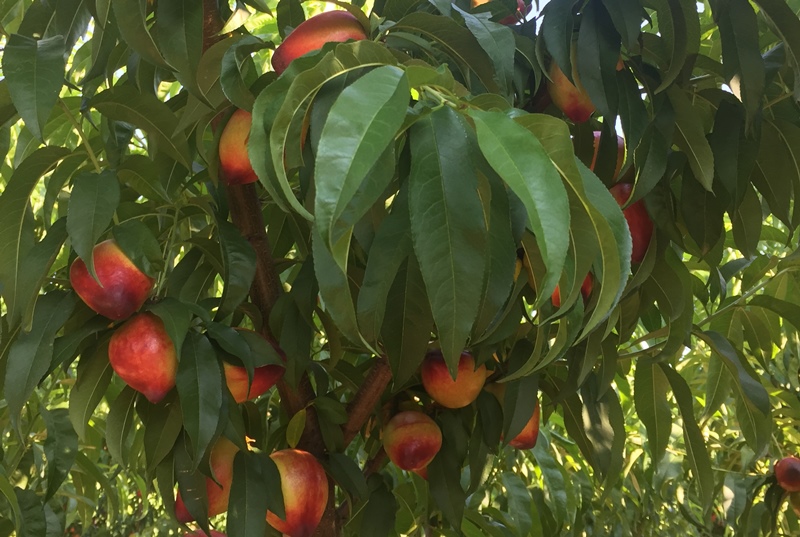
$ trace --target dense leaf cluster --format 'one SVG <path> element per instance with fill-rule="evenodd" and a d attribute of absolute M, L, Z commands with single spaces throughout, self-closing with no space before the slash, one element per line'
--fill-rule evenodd
<path fill-rule="evenodd" d="M 370 38 L 326 45 L 277 75 L 269 67 L 270 50 L 315 10 L 295 0 L 226 2 L 203 0 L 0 0 L 2 31 L 0 249 L 0 376 L 3 380 L 0 534 L 154 534 L 180 530 L 172 518 L 177 488 L 193 514 L 208 512 L 204 485 L 212 446 L 223 435 L 239 445 L 226 525 L 229 535 L 264 535 L 264 509 L 282 512 L 280 483 L 268 453 L 289 446 L 306 447 L 322 460 L 336 492 L 321 533 L 379 535 L 436 531 L 448 535 L 647 535 L 800 532 L 771 474 L 771 461 L 797 451 L 800 408 L 800 292 L 796 255 L 800 181 L 800 4 L 795 0 L 553 0 L 514 25 L 496 22 L 515 15 L 516 2 L 377 0 L 367 16 L 359 2 L 336 4 L 356 15 Z M 91 268 L 93 245 L 110 237 L 157 284 L 144 308 L 162 320 L 179 356 L 176 390 L 152 404 L 113 374 L 107 344 L 119 324 L 94 313 L 69 287 L 69 265 L 78 256 Z M 503 405 L 486 392 L 464 410 L 442 409 L 421 388 L 417 370 L 430 347 L 439 348 L 452 371 L 466 348 L 507 387 Z M 428 481 L 384 464 L 379 431 L 392 414 L 411 405 L 433 415 L 443 432 L 443 448 L 428 468 Z M 274 349 L 232 328 L 251 327 L 277 342 L 286 358 L 281 390 L 238 405 L 226 388 L 223 360 L 253 368 L 281 361 Z M 219 165 L 219 134 L 235 108 L 253 112 L 247 153 L 260 182 L 253 188 L 226 187 Z M 617 181 L 635 185 L 628 205 L 642 200 L 656 228 L 643 261 L 631 264 L 631 228 L 609 190 Z M 596 111 L 587 123 L 573 123 L 551 101 L 546 82 L 553 62 L 584 88 Z M 502 443 L 520 432 L 540 399 L 543 425 L 536 448 L 519 452 Z M 390 384 L 373 384 L 384 356 L 392 371 Z M 617 132 L 624 136 L 624 163 L 617 174 Z M 584 301 L 580 286 L 589 272 L 594 285 Z"/>

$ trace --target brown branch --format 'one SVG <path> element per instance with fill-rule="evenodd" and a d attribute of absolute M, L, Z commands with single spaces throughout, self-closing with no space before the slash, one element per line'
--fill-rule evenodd
<path fill-rule="evenodd" d="M 342 426 L 345 446 L 349 445 L 369 418 L 392 377 L 392 373 L 388 360 L 385 356 L 380 356 L 376 360 L 359 389 L 347 407 L 348 421 Z"/>
<path fill-rule="evenodd" d="M 273 308 L 284 291 L 272 257 L 272 252 L 266 232 L 257 191 L 254 183 L 244 185 L 227 185 L 226 189 L 232 221 L 255 250 L 256 256 L 256 273 L 251 286 L 250 299 L 262 315 L 263 321 L 259 332 L 270 341 L 278 343 L 277 339 L 270 329 L 268 321 Z M 307 405 L 315 396 L 307 375 L 303 374 L 295 391 L 282 377 L 277 384 L 282 404 L 290 417 L 306 407 L 307 412 L 305 429 L 298 447 L 319 456 L 324 453 L 325 448 L 314 408 Z"/>

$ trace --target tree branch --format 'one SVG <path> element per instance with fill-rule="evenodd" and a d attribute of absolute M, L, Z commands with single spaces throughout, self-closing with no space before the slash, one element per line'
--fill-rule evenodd
<path fill-rule="evenodd" d="M 349 445 L 369 418 L 392 377 L 392 373 L 388 360 L 385 356 L 380 356 L 376 360 L 359 389 L 347 407 L 348 421 L 342 426 L 345 446 Z"/>
<path fill-rule="evenodd" d="M 273 261 L 272 252 L 266 232 L 257 191 L 254 183 L 245 185 L 226 185 L 226 189 L 232 221 L 256 252 L 256 273 L 251 286 L 250 295 L 251 301 L 261 313 L 263 320 L 260 333 L 270 341 L 278 343 L 277 339 L 271 332 L 268 321 L 273 308 L 284 291 Z M 307 412 L 305 429 L 299 447 L 318 456 L 323 455 L 325 448 L 314 408 L 307 405 L 315 396 L 307 375 L 303 374 L 295 391 L 282 377 L 277 383 L 282 404 L 290 417 L 305 408 Z"/>

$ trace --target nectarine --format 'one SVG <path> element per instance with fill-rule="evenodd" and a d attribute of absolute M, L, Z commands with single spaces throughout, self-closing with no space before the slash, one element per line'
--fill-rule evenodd
<path fill-rule="evenodd" d="M 223 362 L 223 367 L 227 385 L 236 402 L 241 403 L 245 401 L 254 399 L 266 392 L 273 386 L 283 374 L 285 370 L 282 366 L 276 365 L 267 365 L 255 368 L 252 383 L 248 387 L 249 379 L 247 374 L 247 370 L 243 367 L 234 365 L 227 362 Z"/>
<path fill-rule="evenodd" d="M 283 520 L 269 510 L 266 515 L 267 522 L 275 529 L 290 537 L 310 537 L 318 526 L 328 502 L 328 481 L 323 467 L 312 454 L 295 448 L 273 452 L 270 456 L 277 466 L 280 476 L 286 516 Z"/>
<path fill-rule="evenodd" d="M 383 446 L 390 460 L 401 469 L 409 471 L 419 470 L 426 467 L 436 455 L 441 448 L 442 442 L 442 433 L 436 422 L 424 413 L 413 410 L 399 412 L 386 424 L 383 430 Z"/>
<path fill-rule="evenodd" d="M 587 121 L 596 109 L 594 105 L 580 82 L 575 61 L 572 65 L 572 78 L 575 84 L 565 75 L 556 62 L 552 61 L 549 71 L 549 78 L 547 85 L 549 93 L 554 104 L 571 120 L 576 123 L 581 123 Z"/>
<path fill-rule="evenodd" d="M 800 492 L 800 460 L 796 457 L 790 456 L 782 459 L 776 463 L 774 469 L 777 481 L 782 488 L 788 492 Z"/>
<path fill-rule="evenodd" d="M 474 358 L 467 351 L 461 354 L 455 379 L 453 379 L 440 351 L 431 351 L 426 356 L 421 367 L 421 375 L 423 386 L 430 397 L 442 406 L 455 409 L 467 406 L 475 400 L 483 387 L 486 377 L 486 368 L 483 364 L 476 369 Z"/>
<path fill-rule="evenodd" d="M 133 389 L 143 394 L 150 401 L 157 404 L 175 385 L 178 363 L 175 347 L 166 330 L 163 321 L 152 313 L 146 312 L 135 315 L 114 332 L 109 341 L 108 355 L 111 366 L 120 378 Z"/>
<path fill-rule="evenodd" d="M 591 273 L 586 275 L 586 276 L 581 286 L 581 294 L 585 303 L 588 299 L 591 294 L 593 287 L 593 278 Z M 561 308 L 561 299 L 559 286 L 556 287 L 551 297 L 551 301 L 556 308 Z"/>
<path fill-rule="evenodd" d="M 531 417 L 521 431 L 508 444 L 518 449 L 532 449 L 535 445 L 537 441 L 540 424 L 540 407 L 538 397 L 535 402 L 535 407 Z M 493 383 L 486 386 L 486 391 L 493 394 L 503 407 L 506 387 L 505 383 Z"/>
<path fill-rule="evenodd" d="M 93 259 L 95 271 L 100 284 L 90 274 L 84 261 L 78 257 L 71 265 L 69 277 L 72 287 L 82 300 L 94 311 L 113 320 L 125 319 L 140 309 L 152 290 L 155 280 L 143 273 L 122 251 L 112 238 L 97 244 L 93 249 Z"/>
<path fill-rule="evenodd" d="M 220 138 L 218 151 L 223 181 L 230 185 L 236 185 L 247 184 L 257 182 L 258 178 L 250 162 L 247 146 L 252 122 L 252 114 L 246 110 L 238 109 L 230 117 L 223 130 Z"/>
<path fill-rule="evenodd" d="M 232 442 L 223 436 L 216 441 L 209 457 L 209 464 L 217 482 L 209 477 L 206 478 L 206 490 L 208 501 L 208 516 L 212 517 L 227 511 L 231 486 L 233 478 L 233 462 L 239 448 Z M 184 524 L 193 521 L 194 517 L 188 512 L 179 492 L 176 499 L 175 507 L 177 520 Z"/>
<path fill-rule="evenodd" d="M 628 224 L 630 230 L 632 241 L 632 246 L 631 263 L 639 263 L 643 260 L 649 246 L 652 237 L 654 226 L 641 199 L 622 210 L 623 214 Z M 626 183 L 618 183 L 610 189 L 611 194 L 620 206 L 624 206 L 630 196 L 633 189 L 633 185 Z"/>
<path fill-rule="evenodd" d="M 506 25 L 513 25 L 525 19 L 532 9 L 533 5 L 531 2 L 526 4 L 524 0 L 517 0 L 517 9 L 515 14 L 503 18 L 498 21 L 498 23 Z M 472 8 L 488 3 L 491 0 L 472 0 L 471 4 Z"/>
<path fill-rule="evenodd" d="M 367 38 L 367 34 L 358 19 L 347 11 L 338 10 L 321 13 L 310 18 L 298 25 L 283 41 L 276 49 L 272 56 L 272 65 L 276 73 L 281 74 L 294 59 L 321 48 L 325 44 L 329 42 L 344 42 L 350 40 L 361 40 Z"/>
<path fill-rule="evenodd" d="M 614 181 L 618 176 L 624 162 L 625 150 L 625 143 L 623 137 L 617 136 L 618 149 L 617 160 L 613 177 L 612 178 Z M 599 152 L 601 136 L 601 131 L 593 131 L 593 147 L 594 151 L 591 163 L 589 167 L 594 172 Z"/>

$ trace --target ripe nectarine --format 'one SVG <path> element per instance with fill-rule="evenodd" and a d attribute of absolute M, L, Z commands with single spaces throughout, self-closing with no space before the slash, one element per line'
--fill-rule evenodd
<path fill-rule="evenodd" d="M 436 455 L 441 448 L 442 442 L 442 433 L 436 422 L 424 413 L 413 410 L 399 412 L 386 424 L 383 430 L 383 446 L 390 460 L 401 469 L 409 471 L 419 470 L 426 467 Z"/>
<path fill-rule="evenodd" d="M 572 77 L 574 84 L 566 76 L 555 61 L 552 61 L 549 72 L 549 78 L 547 85 L 552 101 L 569 119 L 576 123 L 581 123 L 587 121 L 595 111 L 595 107 L 582 85 L 578 76 L 576 63 L 572 62 Z"/>
<path fill-rule="evenodd" d="M 275 529 L 290 537 L 310 537 L 318 526 L 328 502 L 328 481 L 323 467 L 312 454 L 295 448 L 273 452 L 270 456 L 277 466 L 280 476 L 286 516 L 285 520 L 268 511 L 266 515 L 267 522 Z"/>
<path fill-rule="evenodd" d="M 623 214 L 628 224 L 630 230 L 632 241 L 632 246 L 631 263 L 639 263 L 643 260 L 649 246 L 652 236 L 654 227 L 645 207 L 643 200 L 639 200 L 623 210 Z M 630 196 L 633 189 L 633 185 L 626 183 L 618 183 L 610 189 L 611 194 L 620 206 L 624 206 Z"/>
<path fill-rule="evenodd" d="M 258 178 L 250 162 L 247 146 L 252 122 L 252 114 L 246 110 L 238 109 L 230 117 L 223 130 L 220 138 L 218 150 L 222 177 L 226 184 L 233 185 L 247 184 L 257 182 Z"/>
<path fill-rule="evenodd" d="M 586 276 L 581 286 L 581 294 L 585 303 L 588 299 L 591 294 L 593 287 L 593 277 L 591 273 L 586 275 Z M 561 308 L 561 299 L 559 286 L 556 287 L 551 297 L 551 301 L 556 308 Z"/>
<path fill-rule="evenodd" d="M 233 462 L 239 448 L 232 442 L 223 436 L 216 441 L 209 457 L 209 464 L 217 482 L 209 477 L 206 478 L 206 490 L 208 501 L 208 516 L 212 517 L 227 511 L 231 486 L 233 478 Z M 176 499 L 175 507 L 177 520 L 184 524 L 193 521 L 194 517 L 188 512 L 179 492 Z"/>
<path fill-rule="evenodd" d="M 175 347 L 167 332 L 161 319 L 152 313 L 144 312 L 133 317 L 116 330 L 109 340 L 108 355 L 111 366 L 120 378 L 135 390 L 143 394 L 150 401 L 154 403 L 160 402 L 175 385 L 178 363 Z"/>
<path fill-rule="evenodd" d="M 474 358 L 467 351 L 461 354 L 455 379 L 452 378 L 444 359 L 440 351 L 431 351 L 426 356 L 421 367 L 421 375 L 423 386 L 430 397 L 442 406 L 455 409 L 467 406 L 475 400 L 483 387 L 486 377 L 486 368 L 483 364 L 476 369 Z"/>
<path fill-rule="evenodd" d="M 535 445 L 537 441 L 540 424 L 540 407 L 538 397 L 535 402 L 535 407 L 531 417 L 521 431 L 508 444 L 518 449 L 532 449 Z M 503 407 L 505 395 L 506 384 L 502 383 L 493 383 L 486 386 L 486 391 L 494 395 Z"/>
<path fill-rule="evenodd" d="M 788 492 L 800 492 L 800 460 L 796 457 L 790 456 L 782 459 L 776 463 L 774 469 L 777 481 L 782 488 Z"/>
<path fill-rule="evenodd" d="M 329 42 L 344 42 L 350 40 L 361 40 L 367 38 L 367 34 L 358 19 L 347 11 L 338 10 L 321 13 L 310 18 L 298 25 L 283 41 L 276 49 L 272 56 L 272 65 L 276 73 L 280 75 L 294 59 L 321 48 L 325 44 Z"/>
<path fill-rule="evenodd" d="M 155 281 L 137 268 L 134 264 L 122 251 L 112 238 L 96 245 L 93 250 L 94 267 L 99 283 L 89 273 L 85 262 L 79 258 L 75 259 L 70 268 L 69 279 L 74 290 L 85 303 L 94 311 L 113 320 L 123 320 L 141 308 L 151 291 Z"/>
<path fill-rule="evenodd" d="M 517 0 L 517 9 L 515 14 L 503 18 L 498 21 L 498 23 L 506 25 L 513 25 L 525 19 L 532 9 L 533 5 L 531 2 L 526 4 L 524 0 Z M 491 0 L 472 0 L 471 3 L 472 8 L 488 3 Z"/>

